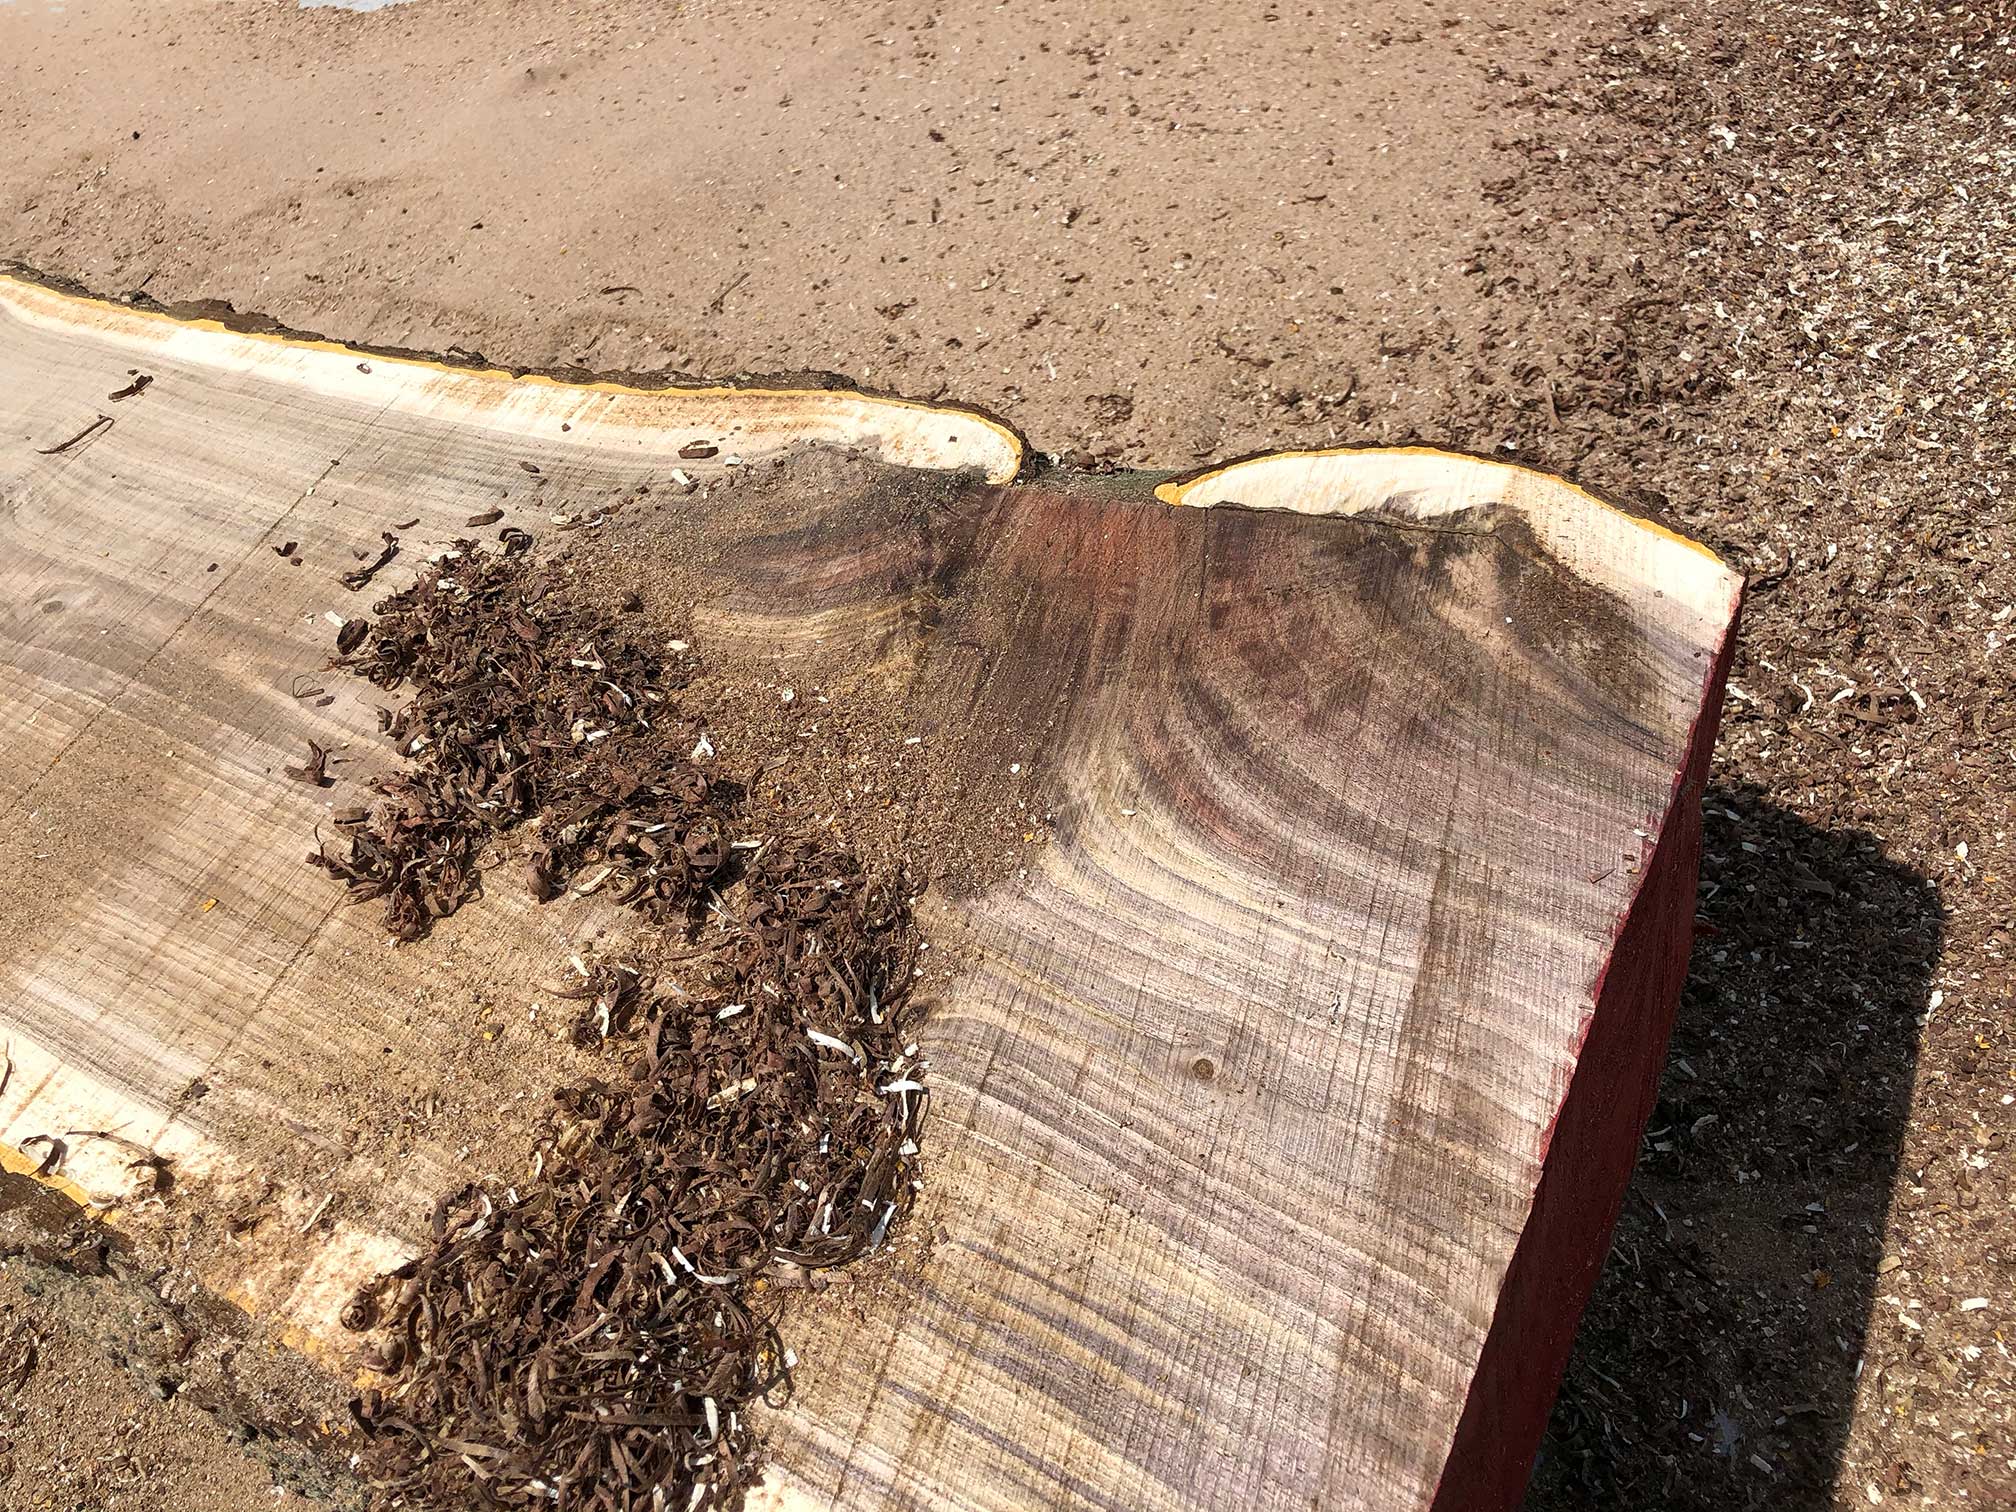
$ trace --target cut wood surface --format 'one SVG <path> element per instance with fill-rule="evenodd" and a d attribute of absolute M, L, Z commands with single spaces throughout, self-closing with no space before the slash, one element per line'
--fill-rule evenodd
<path fill-rule="evenodd" d="M 35 1167 L 34 1136 L 104 1129 L 173 1157 L 185 1179 L 168 1208 L 127 1221 L 180 1226 L 198 1277 L 327 1354 L 346 1347 L 334 1318 L 352 1285 L 404 1251 L 435 1194 L 458 1181 L 455 1150 L 366 1136 L 471 1045 L 471 1001 L 514 1015 L 582 917 L 496 895 L 443 938 L 399 950 L 301 859 L 325 796 L 280 776 L 303 742 L 370 744 L 370 704 L 346 686 L 326 708 L 292 695 L 328 654 L 327 613 L 363 609 L 332 577 L 396 521 L 409 542 L 447 541 L 495 498 L 539 487 L 577 511 L 642 484 L 777 457 L 774 519 L 753 522 L 701 614 L 719 640 L 868 636 L 908 603 L 934 606 L 912 676 L 924 739 L 956 745 L 964 729 L 1041 729 L 1059 824 L 1022 873 L 970 899 L 926 899 L 924 922 L 971 945 L 974 961 L 929 1021 L 928 1261 L 885 1278 L 870 1306 L 815 1308 L 794 1405 L 771 1416 L 771 1503 L 797 1506 L 1463 1508 L 1514 1505 L 1634 1156 L 1688 952 L 1701 785 L 1736 610 L 1738 579 L 1704 550 L 1545 475 L 1426 449 L 1262 457 L 1189 478 L 1019 473 L 1020 445 L 985 417 L 843 392 L 590 386 L 464 370 L 171 319 L 1 281 L 0 306 L 0 1014 L 14 1070 L 0 1098 L 8 1165 Z M 63 1168 L 75 1196 L 130 1201 L 129 1149 L 79 1135 Z M 963 469 L 928 530 L 889 528 L 894 468 Z M 799 452 L 814 444 L 862 450 L 893 469 L 835 475 Z M 226 1242 L 230 1205 L 256 1197 L 286 1217 Z M 539 1096 L 536 1075 L 497 1057 L 497 1096 Z"/>

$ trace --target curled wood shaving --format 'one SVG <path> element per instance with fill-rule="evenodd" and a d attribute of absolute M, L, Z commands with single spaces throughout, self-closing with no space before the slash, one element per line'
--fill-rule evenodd
<path fill-rule="evenodd" d="M 373 805 L 334 816 L 350 848 L 310 856 L 362 897 L 384 900 L 393 934 L 409 939 L 476 893 L 483 858 L 535 833 L 517 868 L 535 898 L 600 888 L 643 915 L 645 950 L 633 959 L 574 960 L 558 997 L 579 1004 L 574 1039 L 613 1058 L 608 1074 L 558 1091 L 523 1180 L 472 1182 L 436 1204 L 424 1253 L 362 1289 L 342 1311 L 344 1327 L 374 1331 L 363 1361 L 385 1379 L 353 1403 L 365 1479 L 407 1505 L 620 1511 L 733 1507 L 757 1476 L 751 1405 L 788 1396 L 794 1359 L 777 1334 L 778 1288 L 877 1249 L 913 1202 L 928 1098 L 910 1039 L 915 946 L 905 878 L 872 878 L 823 830 L 745 835 L 744 787 L 696 768 L 677 702 L 687 674 L 650 645 L 577 605 L 523 557 L 478 555 L 383 602 L 370 637 L 340 664 L 413 698 L 389 721 L 404 766 L 377 781 Z M 609 734 L 594 743 L 572 737 L 584 723 Z"/>

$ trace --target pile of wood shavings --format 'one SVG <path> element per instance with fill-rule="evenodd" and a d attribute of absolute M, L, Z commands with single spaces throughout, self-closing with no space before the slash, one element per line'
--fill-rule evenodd
<path fill-rule="evenodd" d="M 912 1204 L 927 1096 L 908 1027 L 915 941 L 901 879 L 874 880 L 827 836 L 740 835 L 743 788 L 701 773 L 675 702 L 680 679 L 634 633 L 596 621 L 537 568 L 519 559 L 472 558 L 384 602 L 368 637 L 351 631 L 343 663 L 384 685 L 419 689 L 387 725 L 410 765 L 375 782 L 378 802 L 341 820 L 353 843 L 346 858 L 312 855 L 363 899 L 385 897 L 394 933 L 409 939 L 475 892 L 479 870 L 512 829 L 537 834 L 522 870 L 537 897 L 584 869 L 612 883 L 651 922 L 634 958 L 577 965 L 578 1038 L 628 1056 L 620 1071 L 560 1091 L 522 1183 L 474 1182 L 438 1202 L 426 1252 L 361 1289 L 343 1316 L 346 1327 L 377 1331 L 365 1363 L 386 1379 L 355 1402 L 363 1477 L 397 1505 L 689 1510 L 736 1505 L 758 1473 L 749 1407 L 788 1394 L 793 1357 L 777 1333 L 778 1286 L 875 1251 Z"/>
<path fill-rule="evenodd" d="M 729 813 L 741 789 L 713 780 L 693 761 L 674 700 L 686 673 L 637 632 L 571 602 L 549 574 L 520 557 L 471 554 L 424 574 L 414 586 L 379 603 L 376 625 L 352 619 L 338 633 L 338 664 L 388 689 L 410 686 L 415 695 L 396 712 L 380 710 L 380 725 L 408 764 L 374 780 L 375 802 L 337 810 L 334 821 L 349 845 L 342 855 L 321 844 L 309 860 L 346 882 L 353 900 L 386 899 L 386 926 L 399 940 L 414 940 L 481 891 L 479 861 L 508 830 L 537 835 L 521 859 L 526 886 L 543 902 L 570 881 L 584 891 L 616 879 L 622 901 L 663 922 L 691 911 L 727 863 Z"/>

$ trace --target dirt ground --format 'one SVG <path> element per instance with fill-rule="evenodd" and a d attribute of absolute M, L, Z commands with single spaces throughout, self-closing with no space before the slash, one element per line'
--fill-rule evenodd
<path fill-rule="evenodd" d="M 1531 1509 L 2016 1505 L 2016 1191 L 2012 1191 L 2011 781 L 2016 299 L 2016 21 L 2007 5 L 1712 3 L 1217 5 L 770 4 L 419 0 L 366 14 L 204 0 L 0 3 L 0 253 L 106 293 L 220 299 L 298 327 L 377 344 L 477 351 L 504 363 L 707 374 L 838 370 L 871 385 L 996 409 L 1046 451 L 1171 467 L 1263 448 L 1402 439 L 1469 448 L 1565 472 L 1701 536 L 1750 575 L 1750 596 L 1708 811 L 1699 944 L 1660 1104 L 1528 1498 Z"/>
<path fill-rule="evenodd" d="M 16 1512 L 205 1512 L 316 1507 L 353 1512 L 362 1505 L 329 1434 L 345 1420 L 342 1388 L 286 1350 L 273 1349 L 244 1315 L 192 1289 L 185 1274 L 143 1255 L 60 1195 L 21 1175 L 0 1171 L 0 1507 Z"/>

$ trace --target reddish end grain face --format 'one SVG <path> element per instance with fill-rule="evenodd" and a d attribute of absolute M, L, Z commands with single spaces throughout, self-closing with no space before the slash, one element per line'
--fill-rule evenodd
<path fill-rule="evenodd" d="M 916 791 L 920 842 L 978 816 L 998 829 L 972 869 L 945 868 L 932 919 L 970 947 L 974 963 L 926 1033 L 936 1093 L 929 1175 L 943 1240 L 930 1271 L 889 1291 L 874 1321 L 841 1320 L 777 1453 L 796 1481 L 844 1474 L 861 1505 L 922 1487 L 943 1492 L 945 1465 L 984 1466 L 953 1498 L 965 1505 L 1114 1498 L 1128 1505 L 1241 1504 L 1425 1505 L 1450 1477 L 1491 1501 L 1525 1465 L 1540 1416 L 1477 1470 L 1451 1467 L 1458 1427 L 1618 930 L 1656 844 L 1694 822 L 1674 798 L 1711 669 L 1658 620 L 1658 597 L 1596 590 L 1543 547 L 1524 511 L 1488 498 L 1434 521 L 1164 506 L 1131 480 L 1051 479 L 1000 490 L 809 457 L 732 490 L 667 530 L 667 595 L 691 599 L 696 632 L 806 684 L 876 690 L 904 719 L 861 740 L 922 741 L 933 776 Z M 1546 1339 L 1568 1339 L 1623 1176 L 1607 1170 L 1565 1225 L 1577 1285 L 1544 1298 Z M 1626 1005 L 1624 1087 L 1656 1067 L 1672 982 Z M 1543 1414 L 1559 1358 L 1517 1387 Z M 1637 1099 L 1599 1139 L 1632 1149 Z M 856 1433 L 879 1447 L 928 1437 L 930 1454 L 861 1450 Z"/>

